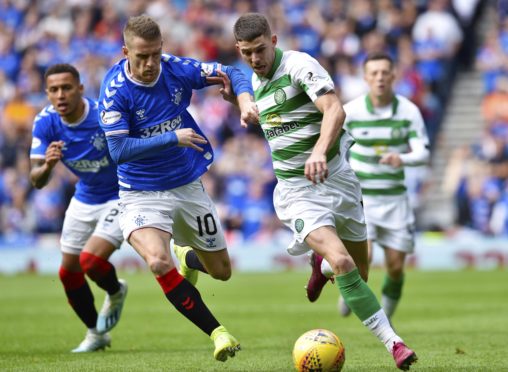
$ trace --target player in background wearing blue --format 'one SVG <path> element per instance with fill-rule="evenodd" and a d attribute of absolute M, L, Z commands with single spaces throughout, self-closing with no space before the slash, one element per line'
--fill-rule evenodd
<path fill-rule="evenodd" d="M 170 239 L 180 246 L 191 246 L 181 263 L 209 274 L 216 279 L 228 280 L 231 275 L 231 265 L 222 228 L 214 205 L 201 184 L 200 177 L 213 161 L 213 150 L 198 126 L 187 110 L 193 90 L 208 86 L 207 77 L 216 76 L 218 70 L 224 71 L 231 79 L 243 121 L 257 121 L 257 109 L 252 97 L 250 84 L 239 70 L 216 63 L 202 63 L 193 59 L 162 54 L 162 36 L 158 24 L 147 15 L 129 18 L 123 33 L 124 40 L 123 53 L 125 57 L 110 69 L 103 80 L 99 102 L 100 123 L 106 135 L 111 156 L 118 165 L 118 176 L 120 188 L 120 224 L 124 236 L 147 263 L 171 304 L 212 339 L 215 345 L 214 358 L 223 362 L 241 348 L 239 343 L 217 320 L 204 303 L 196 287 L 178 272 L 170 254 Z"/>
<path fill-rule="evenodd" d="M 127 283 L 117 277 L 115 268 L 108 260 L 111 255 L 120 245 L 123 239 L 119 226 L 118 191 L 116 166 L 109 155 L 105 136 L 98 122 L 97 102 L 83 97 L 83 89 L 78 71 L 70 64 L 57 64 L 48 68 L 45 74 L 46 92 L 51 105 L 44 108 L 36 117 L 33 124 L 33 135 L 30 155 L 31 163 L 30 179 L 34 187 L 41 189 L 48 183 L 55 165 L 60 161 L 79 178 L 74 195 L 66 212 L 61 237 L 62 260 L 59 275 L 70 305 L 88 329 L 85 339 L 71 352 L 88 352 L 104 349 L 112 343 L 108 332 L 118 323 L 127 292 Z M 95 307 L 93 294 L 85 278 L 85 274 L 108 293 L 99 315 Z"/>

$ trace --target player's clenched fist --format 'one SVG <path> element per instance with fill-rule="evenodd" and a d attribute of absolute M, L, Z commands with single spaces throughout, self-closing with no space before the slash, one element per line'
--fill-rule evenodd
<path fill-rule="evenodd" d="M 186 128 L 182 129 L 174 130 L 178 140 L 178 147 L 190 147 L 198 151 L 202 152 L 203 148 L 197 145 L 200 144 L 206 144 L 207 140 L 202 136 L 195 132 L 195 130 L 191 128 Z"/>
<path fill-rule="evenodd" d="M 246 97 L 243 101 L 239 99 L 239 105 L 241 113 L 241 127 L 247 127 L 248 124 L 259 124 L 259 111 L 256 103 L 250 100 L 250 97 Z"/>
<path fill-rule="evenodd" d="M 45 156 L 45 160 L 47 164 L 51 167 L 54 167 L 59 160 L 63 157 L 62 152 L 62 150 L 64 143 L 63 141 L 52 141 L 46 150 Z"/>

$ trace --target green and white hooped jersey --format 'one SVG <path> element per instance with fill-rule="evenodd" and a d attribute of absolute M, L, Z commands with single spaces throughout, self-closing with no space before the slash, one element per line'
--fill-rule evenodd
<path fill-rule="evenodd" d="M 294 51 L 282 51 L 276 47 L 275 60 L 271 70 L 266 77 L 259 77 L 254 73 L 252 80 L 256 101 L 260 114 L 260 121 L 264 134 L 270 145 L 274 170 L 278 181 L 290 186 L 307 186 L 311 183 L 304 177 L 304 166 L 314 147 L 319 137 L 323 115 L 313 103 L 318 97 L 334 90 L 334 84 L 328 73 L 316 60 L 306 53 Z M 348 167 L 345 155 L 352 142 L 351 137 L 342 131 L 338 141 L 328 152 L 327 157 L 330 176 L 339 171 L 344 167 Z"/>
<path fill-rule="evenodd" d="M 375 109 L 368 95 L 363 95 L 346 104 L 344 108 L 346 112 L 344 127 L 354 139 L 355 143 L 351 148 L 349 162 L 360 181 L 363 195 L 370 196 L 402 195 L 407 191 L 404 182 L 405 176 L 403 167 L 398 168 L 379 163 L 381 156 L 386 152 L 408 153 L 412 147 L 418 146 L 423 148 L 428 146 L 428 139 L 423 119 L 417 106 L 403 96 L 395 95 L 391 105 Z"/>

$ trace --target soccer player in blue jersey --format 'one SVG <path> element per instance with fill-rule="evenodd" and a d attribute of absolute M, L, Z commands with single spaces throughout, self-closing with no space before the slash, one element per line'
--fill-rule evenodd
<path fill-rule="evenodd" d="M 169 250 L 171 237 L 178 246 L 191 246 L 181 263 L 209 274 L 216 279 L 228 280 L 232 272 L 224 236 L 215 207 L 201 184 L 200 178 L 213 160 L 213 151 L 205 136 L 187 110 L 194 89 L 200 89 L 208 86 L 207 77 L 216 76 L 218 70 L 225 72 L 231 80 L 244 123 L 257 120 L 257 109 L 253 99 L 250 84 L 239 70 L 216 63 L 203 63 L 193 59 L 162 54 L 162 36 L 158 24 L 148 16 L 130 17 L 124 29 L 123 59 L 110 69 L 103 80 L 99 102 L 100 123 L 105 133 L 112 158 L 118 163 L 118 174 L 120 189 L 120 224 L 124 236 L 147 263 L 171 304 L 212 339 L 215 345 L 214 358 L 223 362 L 240 348 L 239 343 L 216 319 L 204 303 L 197 289 L 176 270 Z"/>
<path fill-rule="evenodd" d="M 43 188 L 48 182 L 55 166 L 60 161 L 79 178 L 74 195 L 66 212 L 61 237 L 62 260 L 59 275 L 70 305 L 88 329 L 86 337 L 73 352 L 89 352 L 103 349 L 111 343 L 108 331 L 118 323 L 127 291 L 127 282 L 117 278 L 115 268 L 108 260 L 111 255 L 120 245 L 124 238 L 119 227 L 118 191 L 116 167 L 109 154 L 104 134 L 98 122 L 97 103 L 84 97 L 79 74 L 74 66 L 66 64 L 57 64 L 48 68 L 45 74 L 46 92 L 51 105 L 44 108 L 36 117 L 33 124 L 33 135 L 30 155 L 31 161 L 30 179 L 35 188 Z M 85 273 L 101 288 L 107 292 L 105 301 L 99 315 L 95 307 L 93 294 L 85 278 Z"/>

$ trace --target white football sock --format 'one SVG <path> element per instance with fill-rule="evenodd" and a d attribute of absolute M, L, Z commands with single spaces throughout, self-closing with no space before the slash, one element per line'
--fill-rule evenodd
<path fill-rule="evenodd" d="M 390 319 L 393 315 L 395 311 L 398 304 L 399 300 L 395 300 L 388 297 L 384 295 L 383 294 L 381 300 L 382 306 L 388 318 Z"/>
<path fill-rule="evenodd" d="M 368 327 L 371 332 L 382 342 L 383 342 L 388 351 L 391 353 L 394 343 L 403 342 L 401 338 L 396 334 L 391 325 L 383 309 L 381 309 L 364 321 L 363 320 L 363 324 Z"/>
<path fill-rule="evenodd" d="M 321 265 L 321 272 L 325 277 L 329 278 L 333 276 L 334 274 L 334 273 L 330 265 L 327 260 L 323 258 Z"/>

